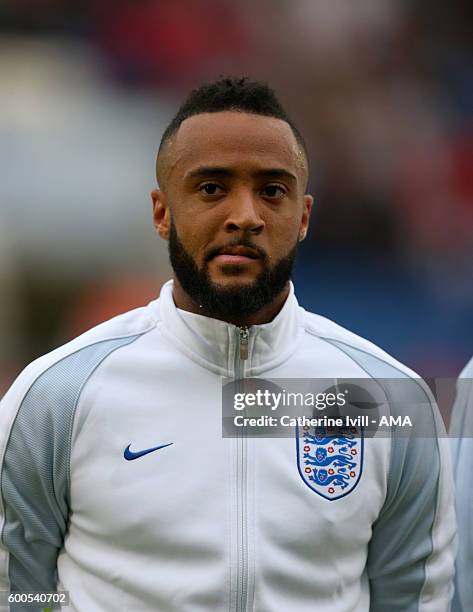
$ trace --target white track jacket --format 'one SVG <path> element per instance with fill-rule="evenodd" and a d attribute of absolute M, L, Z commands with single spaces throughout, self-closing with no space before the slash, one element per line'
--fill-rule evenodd
<path fill-rule="evenodd" d="M 456 500 L 458 523 L 458 553 L 456 562 L 455 591 L 452 612 L 470 612 L 473 608 L 473 493 L 472 479 L 473 457 L 473 360 L 472 358 L 460 375 L 457 387 L 457 395 L 451 420 L 450 430 L 456 488 Z"/>
<path fill-rule="evenodd" d="M 0 589 L 20 592 L 68 590 L 71 611 L 256 612 L 442 612 L 448 610 L 453 569 L 452 543 L 455 527 L 448 446 L 444 437 L 366 439 L 357 460 L 356 486 L 347 485 L 344 494 L 323 495 L 324 488 L 311 485 L 300 464 L 296 435 L 282 438 L 222 437 L 222 378 L 235 376 L 275 378 L 388 378 L 412 380 L 427 404 L 432 431 L 442 432 L 437 410 L 420 379 L 379 349 L 324 318 L 300 308 L 292 291 L 278 316 L 268 324 L 250 327 L 248 335 L 233 325 L 176 309 L 172 299 L 172 281 L 165 284 L 158 300 L 106 322 L 31 364 L 19 377 L 0 404 L 1 513 Z"/>

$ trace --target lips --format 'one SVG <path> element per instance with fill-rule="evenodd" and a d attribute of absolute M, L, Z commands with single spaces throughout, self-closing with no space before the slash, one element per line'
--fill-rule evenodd
<path fill-rule="evenodd" d="M 252 259 L 256 259 L 260 257 L 257 251 L 251 248 L 245 246 L 237 245 L 239 246 L 227 247 L 220 251 L 219 255 L 241 256 Z"/>
<path fill-rule="evenodd" d="M 238 245 L 236 246 L 226 247 L 220 250 L 214 258 L 219 264 L 248 264 L 255 260 L 260 259 L 259 253 L 254 249 L 244 246 Z"/>

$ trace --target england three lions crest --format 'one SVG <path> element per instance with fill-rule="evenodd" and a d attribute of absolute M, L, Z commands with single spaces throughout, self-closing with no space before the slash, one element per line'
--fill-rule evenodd
<path fill-rule="evenodd" d="M 342 427 L 335 430 L 322 427 L 313 428 L 305 426 L 296 430 L 298 470 L 305 484 L 316 493 L 328 500 L 333 501 L 345 496 L 352 492 L 358 483 L 362 474 L 364 445 L 363 431 L 352 427 Z"/>

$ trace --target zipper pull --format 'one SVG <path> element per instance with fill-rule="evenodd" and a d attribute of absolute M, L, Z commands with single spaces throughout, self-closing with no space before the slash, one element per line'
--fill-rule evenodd
<path fill-rule="evenodd" d="M 248 352 L 249 332 L 249 328 L 246 326 L 239 328 L 239 351 L 241 360 L 248 360 Z"/>

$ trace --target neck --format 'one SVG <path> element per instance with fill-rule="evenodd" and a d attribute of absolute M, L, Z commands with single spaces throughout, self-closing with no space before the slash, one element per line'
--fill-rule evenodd
<path fill-rule="evenodd" d="M 247 317 L 226 317 L 207 311 L 194 301 L 185 291 L 174 275 L 173 288 L 173 296 L 174 302 L 177 308 L 193 313 L 224 321 L 239 327 L 265 324 L 270 322 L 275 318 L 282 308 L 289 294 L 289 282 L 285 287 L 276 297 L 273 301 L 265 305 L 255 313 Z"/>

